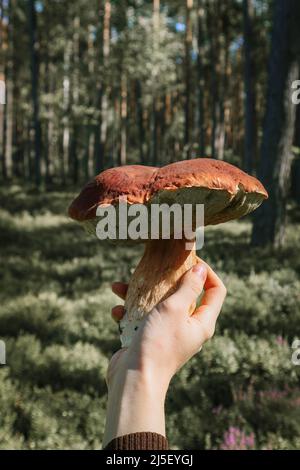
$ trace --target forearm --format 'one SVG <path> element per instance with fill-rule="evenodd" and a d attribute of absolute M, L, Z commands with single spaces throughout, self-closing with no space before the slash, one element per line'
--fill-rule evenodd
<path fill-rule="evenodd" d="M 127 370 L 121 376 L 117 376 L 109 388 L 106 424 L 103 442 L 103 448 L 114 438 L 125 435 L 140 432 L 153 432 L 165 436 L 165 423 L 164 406 L 166 391 L 166 387 L 153 378 L 148 377 L 135 370 Z"/>

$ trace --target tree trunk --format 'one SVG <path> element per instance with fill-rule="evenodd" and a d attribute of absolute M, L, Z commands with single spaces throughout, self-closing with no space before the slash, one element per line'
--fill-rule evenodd
<path fill-rule="evenodd" d="M 296 105 L 291 102 L 291 83 L 299 77 L 299 57 L 300 31 L 299 27 L 300 21 L 300 2 L 296 0 L 275 0 L 274 20 L 270 59 L 267 105 L 262 146 L 261 155 L 261 162 L 259 176 L 269 192 L 269 198 L 255 214 L 252 238 L 252 244 L 264 246 L 270 243 L 276 248 L 283 244 L 286 222 L 286 206 L 289 187 L 291 166 L 293 157 L 292 149 L 296 112 Z"/>
<path fill-rule="evenodd" d="M 210 43 L 209 48 L 210 73 L 210 77 L 211 113 L 211 157 L 214 158 L 216 157 L 216 143 L 217 121 L 218 93 L 218 58 L 218 42 L 216 39 L 217 36 L 215 16 L 217 13 L 214 9 L 214 7 L 219 6 L 219 1 L 212 3 L 211 1 L 207 0 L 206 4 L 207 16 L 207 26 Z"/>
<path fill-rule="evenodd" d="M 153 166 L 156 166 L 158 161 L 158 137 L 157 133 L 158 129 L 157 123 L 158 119 L 157 112 L 157 99 L 155 85 L 157 78 L 158 80 L 159 71 L 155 64 L 152 70 L 152 80 L 154 85 L 153 89 L 152 106 L 151 122 L 150 126 L 151 152 L 151 161 Z M 155 57 L 159 51 L 160 43 L 159 39 L 160 29 L 160 0 L 153 0 L 153 53 Z"/>
<path fill-rule="evenodd" d="M 34 166 L 35 182 L 38 187 L 41 181 L 41 171 L 40 167 L 41 163 L 41 126 L 39 112 L 39 60 L 38 55 L 37 32 L 37 24 L 35 4 L 35 0 L 29 0 L 28 5 L 29 22 L 30 40 L 31 64 L 31 88 L 33 112 L 34 143 L 34 152 L 35 156 L 34 161 Z"/>
<path fill-rule="evenodd" d="M 110 0 L 99 0 L 98 9 L 100 13 L 100 17 L 103 17 L 102 23 L 99 24 L 98 33 L 98 63 L 96 69 L 98 72 L 96 106 L 98 113 L 98 122 L 95 131 L 94 155 L 95 159 L 95 167 L 97 174 L 104 169 L 105 148 L 107 129 L 107 123 L 108 101 L 106 87 L 104 80 L 105 65 L 106 67 L 110 51 L 110 31 L 111 9 L 111 5 Z"/>
<path fill-rule="evenodd" d="M 138 130 L 139 142 L 139 146 L 140 160 L 141 164 L 145 164 L 145 154 L 144 150 L 145 140 L 145 132 L 143 120 L 143 116 L 142 95 L 142 91 L 141 84 L 139 80 L 135 80 L 135 88 L 136 110 L 136 115 Z"/>
<path fill-rule="evenodd" d="M 95 127 L 94 152 L 95 172 L 98 173 L 102 171 L 104 166 L 104 149 L 102 145 L 101 139 L 102 119 L 102 108 L 103 86 L 103 76 L 102 78 L 103 69 L 103 19 L 102 22 L 99 22 L 97 35 L 98 43 L 96 58 L 96 69 L 97 73 L 96 86 L 96 101 L 95 105 L 98 113 L 98 121 Z M 100 18 L 104 18 L 103 7 L 103 0 L 98 0 L 98 14 Z"/>
<path fill-rule="evenodd" d="M 6 59 L 4 73 L 6 88 L 6 103 L 4 109 L 3 137 L 2 148 L 2 153 L 3 157 L 2 164 L 2 169 L 5 177 L 10 178 L 12 177 L 13 169 L 13 163 L 12 159 L 13 153 L 13 103 L 14 99 L 13 94 L 13 83 L 14 79 L 13 75 L 14 67 L 14 59 L 13 16 L 14 0 L 10 0 L 7 5 L 8 11 L 7 41 Z"/>
<path fill-rule="evenodd" d="M 45 123 L 44 140 L 44 150 L 43 155 L 44 153 L 45 171 L 45 178 L 46 184 L 50 182 L 50 166 L 49 162 L 51 157 L 50 156 L 50 147 L 52 144 L 52 134 L 54 114 L 50 104 L 48 104 L 47 109 L 47 118 Z M 45 72 L 44 89 L 44 93 L 48 95 L 51 89 L 50 82 L 50 74 L 49 53 L 48 49 L 45 54 Z M 46 44 L 49 45 L 49 39 Z"/>
<path fill-rule="evenodd" d="M 186 0 L 186 23 L 185 46 L 185 126 L 184 143 L 186 151 L 186 157 L 189 158 L 191 141 L 190 143 L 191 114 L 191 57 L 192 35 L 192 31 L 191 14 L 193 6 L 193 0 Z"/>
<path fill-rule="evenodd" d="M 219 59 L 221 71 L 220 89 L 221 89 L 219 96 L 218 109 L 218 119 L 219 121 L 217 127 L 216 143 L 217 157 L 220 161 L 224 159 L 225 145 L 226 134 L 225 123 L 226 115 L 225 117 L 227 103 L 228 85 L 228 74 L 229 52 L 230 39 L 229 38 L 229 29 L 230 27 L 226 4 L 222 2 L 221 7 L 221 13 L 219 22 L 220 24 L 218 30 L 222 32 L 222 38 L 219 42 L 220 55 Z"/>
<path fill-rule="evenodd" d="M 298 103 L 296 111 L 295 131 L 294 140 L 294 146 L 298 148 L 299 152 L 300 150 L 300 103 Z M 300 60 L 298 65 L 300 71 Z M 300 187 L 300 184 L 299 185 Z"/>
<path fill-rule="evenodd" d="M 74 183 L 77 183 L 79 178 L 79 160 L 78 137 L 80 128 L 78 116 L 79 95 L 80 79 L 80 70 L 79 72 L 80 56 L 79 31 L 80 25 L 80 18 L 76 14 L 73 21 L 73 43 L 72 66 L 72 76 L 71 97 L 72 123 L 70 136 L 69 153 L 69 166 L 72 170 L 72 179 Z"/>
<path fill-rule="evenodd" d="M 121 84 L 121 104 L 120 108 L 121 116 L 121 136 L 120 157 L 120 165 L 125 165 L 127 158 L 127 81 L 126 72 L 124 71 L 122 75 Z"/>
<path fill-rule="evenodd" d="M 197 108 L 198 124 L 198 136 L 199 156 L 203 157 L 205 154 L 205 138 L 204 115 L 204 70 L 202 57 L 203 37 L 203 21 L 204 9 L 202 6 L 202 0 L 198 0 L 198 12 L 197 10 L 198 20 L 197 41 L 198 45 L 197 58 L 197 76 L 198 88 L 197 86 L 198 94 L 198 104 Z"/>
<path fill-rule="evenodd" d="M 3 97 L 6 98 L 5 81 L 5 63 L 6 59 L 5 54 L 5 48 L 4 41 L 6 41 L 4 28 L 3 24 L 4 14 L 4 2 L 5 1 L 1 0 L 1 5 L 0 28 L 0 80 L 2 83 L 0 86 L 3 87 L 0 91 L 0 95 L 2 98 L 2 92 L 5 96 Z M 0 151 L 1 171 L 3 179 L 6 179 L 7 176 L 4 146 L 4 120 L 5 116 L 4 109 L 5 104 L 0 101 Z"/>
<path fill-rule="evenodd" d="M 256 89 L 255 91 L 256 78 L 254 46 L 253 21 L 254 15 L 254 7 L 253 0 L 243 0 L 243 17 L 244 39 L 244 72 L 245 94 L 245 124 L 244 169 L 249 173 L 253 172 L 256 160 L 257 144 L 257 132 L 256 127 L 257 123 L 256 112 Z"/>
<path fill-rule="evenodd" d="M 106 0 L 104 7 L 103 33 L 103 75 L 105 75 L 108 64 L 110 52 L 110 34 L 111 12 L 111 5 L 110 0 Z M 107 137 L 108 115 L 108 89 L 107 85 L 103 79 L 102 84 L 103 88 L 102 93 L 102 103 L 101 108 L 102 112 L 101 127 L 101 146 L 103 150 L 103 159 L 105 156 L 105 149 Z"/>
<path fill-rule="evenodd" d="M 68 40 L 65 48 L 64 55 L 64 64 L 63 87 L 63 113 L 62 128 L 63 126 L 62 135 L 61 164 L 61 171 L 62 181 L 65 185 L 69 171 L 69 158 L 70 130 L 71 99 L 70 78 L 71 47 L 72 47 L 70 39 Z"/>
<path fill-rule="evenodd" d="M 92 117 L 88 115 L 87 119 L 86 130 L 86 146 L 84 156 L 84 176 L 87 181 L 93 174 L 94 172 L 93 158 L 94 146 L 94 127 L 92 123 Z M 89 82 L 92 87 L 94 85 L 95 75 L 95 43 L 94 30 L 93 25 L 89 25 L 88 30 L 87 51 L 88 69 L 88 73 L 90 78 Z M 94 104 L 94 99 L 92 93 L 90 93 L 87 99 L 89 108 L 92 108 Z"/>

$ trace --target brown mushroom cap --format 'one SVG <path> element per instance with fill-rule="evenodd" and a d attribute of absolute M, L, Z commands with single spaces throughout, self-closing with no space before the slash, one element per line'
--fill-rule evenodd
<path fill-rule="evenodd" d="M 266 198 L 268 197 L 267 192 L 261 183 L 255 178 L 249 175 L 233 165 L 226 162 L 209 158 L 198 158 L 192 160 L 180 161 L 170 164 L 161 168 L 157 171 L 155 179 L 152 185 L 153 194 L 161 190 L 174 190 L 184 187 L 201 187 L 212 190 L 225 190 L 234 196 L 239 185 L 243 185 L 245 192 L 250 193 L 254 192 L 260 194 Z"/>
<path fill-rule="evenodd" d="M 155 180 L 152 184 L 152 201 L 166 202 L 170 201 L 177 202 L 184 204 L 192 203 L 197 204 L 204 204 L 205 212 L 205 225 L 217 224 L 241 217 L 253 211 L 268 197 L 268 193 L 260 182 L 255 178 L 247 174 L 235 166 L 223 161 L 216 160 L 209 158 L 202 158 L 192 160 L 175 162 L 160 169 L 156 174 Z"/>
<path fill-rule="evenodd" d="M 70 217 L 81 222 L 96 218 L 96 210 L 99 205 L 110 204 L 117 204 L 120 197 L 126 196 L 128 204 L 141 203 L 147 204 L 156 203 L 204 204 L 205 210 L 205 225 L 216 224 L 240 217 L 247 214 L 257 208 L 268 195 L 262 184 L 255 178 L 247 174 L 231 164 L 209 158 L 198 158 L 198 159 L 176 162 L 161 168 L 157 168 L 137 165 L 119 167 L 107 170 L 101 173 L 85 186 L 79 195 L 72 203 L 69 209 Z"/>
<path fill-rule="evenodd" d="M 95 218 L 97 206 L 107 204 L 117 204 L 120 196 L 126 196 L 128 204 L 141 203 L 146 203 L 149 194 L 150 182 L 158 168 L 139 165 L 131 165 L 108 169 L 99 174 L 84 187 L 80 193 L 74 200 L 70 206 L 68 212 L 71 218 L 78 221 L 83 221 Z"/>

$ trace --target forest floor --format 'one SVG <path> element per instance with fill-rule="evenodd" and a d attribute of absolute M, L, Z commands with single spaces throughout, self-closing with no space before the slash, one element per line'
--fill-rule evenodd
<path fill-rule="evenodd" d="M 14 185 L 1 189 L 0 228 L 1 245 L 0 290 L 0 339 L 6 343 L 6 365 L 0 366 L 0 448 L 27 449 L 100 449 L 105 417 L 106 389 L 104 377 L 109 357 L 119 347 L 117 327 L 110 318 L 111 307 L 118 301 L 109 288 L 111 281 L 128 279 L 141 254 L 141 247 L 105 247 L 66 216 L 66 209 L 75 194 L 71 191 L 35 192 Z M 300 336 L 300 210 L 291 206 L 285 248 L 277 252 L 267 249 L 253 249 L 249 247 L 251 218 L 207 229 L 204 248 L 199 254 L 218 272 L 229 290 L 214 339 L 206 344 L 201 353 L 190 361 L 173 380 L 167 402 L 167 429 L 172 448 L 219 448 L 280 449 L 300 447 L 300 396 L 299 389 L 300 367 L 292 363 L 292 341 Z"/>

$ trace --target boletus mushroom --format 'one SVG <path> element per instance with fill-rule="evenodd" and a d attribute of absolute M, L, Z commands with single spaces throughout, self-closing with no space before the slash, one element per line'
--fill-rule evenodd
<path fill-rule="evenodd" d="M 124 166 L 105 170 L 86 185 L 69 207 L 69 216 L 78 221 L 95 234 L 98 217 L 96 213 L 98 207 L 105 207 L 109 205 L 118 206 L 125 196 L 128 205 L 143 204 L 149 208 L 152 204 L 192 204 L 192 208 L 199 204 L 204 204 L 204 225 L 213 225 L 239 218 L 255 210 L 268 196 L 267 192 L 259 181 L 231 164 L 209 158 L 200 158 L 191 160 L 176 162 L 160 168 L 137 165 Z M 120 323 L 121 342 L 123 347 L 130 344 L 132 337 L 142 318 L 150 312 L 152 308 L 174 291 L 182 275 L 198 261 L 194 244 L 190 244 L 188 249 L 185 237 L 176 235 L 167 239 L 154 239 L 142 240 L 145 244 L 144 254 L 130 280 L 125 305 L 126 314 Z M 191 305 L 191 315 L 196 305 Z"/>

